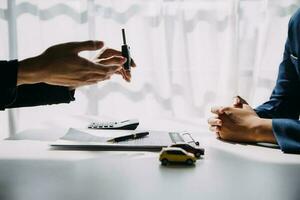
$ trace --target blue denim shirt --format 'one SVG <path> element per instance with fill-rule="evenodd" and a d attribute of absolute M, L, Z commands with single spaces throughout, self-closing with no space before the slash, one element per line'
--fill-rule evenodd
<path fill-rule="evenodd" d="M 258 115 L 263 118 L 268 118 L 272 119 L 273 131 L 281 150 L 287 153 L 300 153 L 300 123 L 299 119 L 300 109 L 300 67 L 299 63 L 300 55 L 299 49 L 300 41 L 300 8 L 292 17 L 290 20 L 288 30 L 288 37 L 285 46 L 283 60 L 280 65 L 276 84 L 269 101 L 260 106 L 255 109 Z"/>

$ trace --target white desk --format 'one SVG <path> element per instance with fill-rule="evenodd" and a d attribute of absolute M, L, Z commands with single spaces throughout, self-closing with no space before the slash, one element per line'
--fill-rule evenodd
<path fill-rule="evenodd" d="M 280 150 L 255 146 L 225 143 L 217 140 L 210 134 L 195 134 L 206 149 L 206 154 L 204 159 L 198 161 L 194 167 L 184 166 L 175 166 L 165 167 L 160 165 L 157 153 L 143 152 L 108 152 L 86 151 L 65 151 L 51 150 L 48 145 L 49 141 L 33 141 L 27 140 L 5 141 L 0 142 L 0 200 L 7 200 L 80 200 L 84 199 L 91 200 L 134 200 L 173 199 L 171 200 L 203 199 L 207 200 L 214 199 L 230 200 L 235 199 L 268 199 L 272 200 L 293 199 L 299 199 L 300 177 L 300 155 L 283 154 Z"/>

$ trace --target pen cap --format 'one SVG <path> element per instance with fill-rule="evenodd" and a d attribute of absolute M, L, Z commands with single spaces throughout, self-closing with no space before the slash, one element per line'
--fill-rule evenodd
<path fill-rule="evenodd" d="M 125 70 L 131 71 L 130 70 L 131 60 L 130 54 L 130 50 L 129 52 L 130 49 L 128 45 L 122 45 L 122 56 L 126 58 L 127 60 L 124 64 L 123 66 Z"/>

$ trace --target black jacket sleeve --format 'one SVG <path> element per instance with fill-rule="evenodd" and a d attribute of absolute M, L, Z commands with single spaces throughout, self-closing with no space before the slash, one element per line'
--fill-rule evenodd
<path fill-rule="evenodd" d="M 30 85 L 22 85 L 17 87 L 17 81 L 18 63 L 17 59 L 12 61 L 0 61 L 0 110 L 3 110 L 7 108 L 12 108 L 30 106 L 46 105 L 62 103 L 68 103 L 75 100 L 74 95 L 74 91 L 75 90 L 71 91 L 66 87 L 50 85 L 43 83 L 34 84 Z"/>
<path fill-rule="evenodd" d="M 8 61 L 0 61 L 0 109 L 2 110 L 13 102 L 15 101 L 16 95 L 17 89 L 16 91 L 17 77 L 18 61 L 16 60 L 15 60 L 7 62 Z"/>

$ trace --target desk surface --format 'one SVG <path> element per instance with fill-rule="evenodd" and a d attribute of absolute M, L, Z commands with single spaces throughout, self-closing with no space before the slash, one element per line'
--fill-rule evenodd
<path fill-rule="evenodd" d="M 198 138 L 207 151 L 204 158 L 198 161 L 194 167 L 184 166 L 171 166 L 167 167 L 161 166 L 158 160 L 158 153 L 144 152 L 110 152 L 88 151 L 70 151 L 54 150 L 49 147 L 49 141 L 17 140 L 9 140 L 0 142 L 0 200 L 19 200 L 28 199 L 32 200 L 41 199 L 46 200 L 87 199 L 91 200 L 106 199 L 112 200 L 137 199 L 207 199 L 220 199 L 224 200 L 241 199 L 270 199 L 274 200 L 291 199 L 299 199 L 300 175 L 299 169 L 300 165 L 300 155 L 283 154 L 279 149 L 268 148 L 257 146 L 226 143 L 215 139 L 212 134 L 197 133 L 193 135 Z M 28 132 L 34 133 L 34 129 Z"/>

